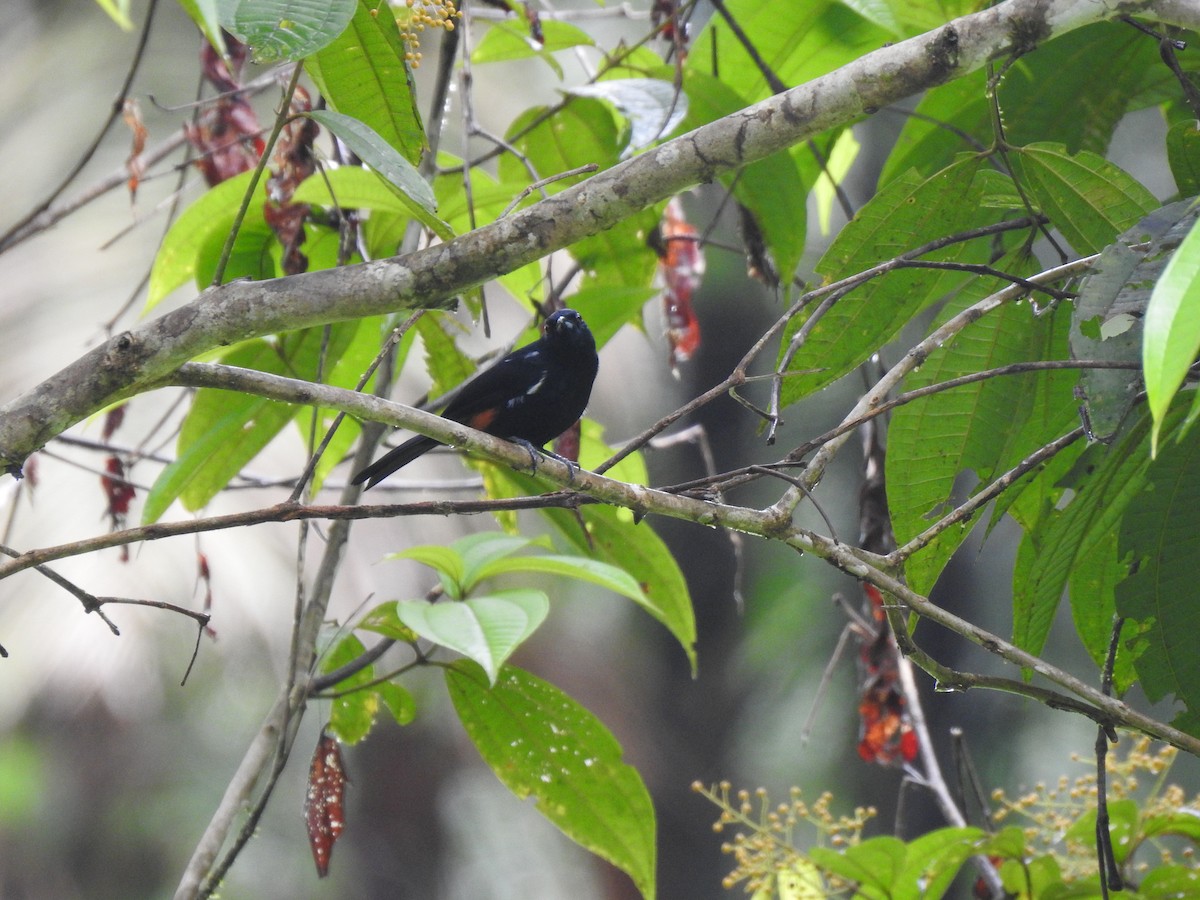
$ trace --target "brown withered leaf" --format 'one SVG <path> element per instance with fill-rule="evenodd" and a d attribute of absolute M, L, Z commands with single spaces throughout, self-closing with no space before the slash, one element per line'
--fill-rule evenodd
<path fill-rule="evenodd" d="M 327 876 L 333 847 L 345 826 L 344 804 L 346 787 L 349 780 L 345 770 L 339 741 L 323 730 L 312 759 L 304 809 L 308 835 L 319 877 Z"/>
<path fill-rule="evenodd" d="M 672 198 L 668 203 L 658 229 L 659 268 L 664 282 L 663 300 L 670 354 L 669 360 L 672 370 L 676 370 L 679 363 L 690 359 L 701 345 L 700 325 L 693 307 L 693 295 L 701 285 L 706 264 L 697 229 L 687 221 L 678 198 Z"/>
<path fill-rule="evenodd" d="M 125 98 L 122 107 L 122 119 L 132 133 L 132 144 L 130 154 L 126 162 L 126 168 L 129 174 L 127 184 L 131 197 L 131 201 L 135 199 L 137 190 L 146 168 L 143 156 L 148 135 L 147 129 L 142 118 L 140 106 L 135 98 Z"/>

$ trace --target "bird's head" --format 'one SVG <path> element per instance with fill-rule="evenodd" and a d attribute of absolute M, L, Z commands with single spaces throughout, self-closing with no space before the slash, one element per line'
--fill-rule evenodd
<path fill-rule="evenodd" d="M 560 309 L 547 318 L 543 328 L 546 339 L 552 342 L 562 342 L 582 346 L 595 347 L 594 339 L 587 325 L 580 314 L 576 311 L 571 309 Z"/>

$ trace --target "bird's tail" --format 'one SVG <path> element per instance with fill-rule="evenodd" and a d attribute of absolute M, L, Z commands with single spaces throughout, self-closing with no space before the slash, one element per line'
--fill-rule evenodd
<path fill-rule="evenodd" d="M 360 471 L 352 479 L 352 484 L 362 484 L 365 480 L 368 489 L 426 452 L 439 445 L 439 442 L 425 436 L 418 435 L 406 441 Z"/>

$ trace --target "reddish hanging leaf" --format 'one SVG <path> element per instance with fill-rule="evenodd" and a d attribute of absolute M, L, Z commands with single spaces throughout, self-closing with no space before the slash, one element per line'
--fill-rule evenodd
<path fill-rule="evenodd" d="M 346 787 L 349 780 L 344 767 L 340 745 L 337 739 L 322 731 L 311 764 L 304 808 L 310 844 L 319 876 L 326 877 L 333 847 L 345 826 L 344 804 Z"/>
<path fill-rule="evenodd" d="M 127 481 L 124 465 L 119 457 L 113 455 L 108 457 L 105 464 L 105 473 L 101 477 L 101 482 L 107 503 L 107 508 L 112 530 L 117 530 L 123 527 L 129 511 L 129 505 L 135 494 L 135 488 Z M 129 558 L 128 544 L 121 546 L 121 562 L 127 562 Z"/>
<path fill-rule="evenodd" d="M 123 103 L 122 112 L 123 120 L 133 134 L 131 151 L 126 163 L 126 168 L 129 173 L 128 186 L 131 197 L 131 201 L 136 198 L 136 193 L 141 179 L 145 172 L 145 164 L 142 155 L 144 153 L 148 132 L 142 118 L 139 104 L 136 99 L 126 98 Z"/>
<path fill-rule="evenodd" d="M 858 753 L 867 762 L 887 766 L 913 762 L 919 753 L 919 744 L 900 679 L 900 654 L 887 620 L 883 595 L 875 585 L 863 583 L 862 619 L 868 626 L 854 631 L 859 640 L 858 665 L 860 680 L 859 702 L 860 734 Z M 865 437 L 864 484 L 860 494 L 860 547 L 875 553 L 884 554 L 895 548 L 887 506 L 884 478 L 883 447 L 872 429 Z"/>
<path fill-rule="evenodd" d="M 679 17 L 679 0 L 654 0 L 651 9 L 651 17 L 652 23 L 663 38 L 673 44 L 678 56 L 678 61 L 680 65 L 686 60 L 689 35 L 686 22 L 681 23 Z"/>
<path fill-rule="evenodd" d="M 241 71 L 247 57 L 247 47 L 235 37 L 227 32 L 223 33 L 227 57 L 232 66 L 232 70 L 207 40 L 202 41 L 200 58 L 202 75 L 221 92 L 230 92 L 238 90 L 241 86 L 240 77 Z"/>
<path fill-rule="evenodd" d="M 531 3 L 526 2 L 523 8 L 530 30 L 531 39 L 537 43 L 539 50 L 545 43 L 545 38 L 538 10 Z"/>
<path fill-rule="evenodd" d="M 201 170 L 208 186 L 213 186 L 254 167 L 265 149 L 257 116 L 253 109 L 238 91 L 241 86 L 239 80 L 241 67 L 246 57 L 246 48 L 230 35 L 226 35 L 227 50 L 234 72 L 206 41 L 201 44 L 201 66 L 204 75 L 223 95 L 198 115 L 192 123 L 185 124 L 185 136 L 199 154 L 194 164 Z"/>
<path fill-rule="evenodd" d="M 276 145 L 272 170 L 265 187 L 268 199 L 264 206 L 264 216 L 268 225 L 272 228 L 284 249 L 282 264 L 284 274 L 297 274 L 307 270 L 308 259 L 299 249 L 305 240 L 304 223 L 310 210 L 307 204 L 291 204 L 290 199 L 301 182 L 316 171 L 316 162 L 312 147 L 320 128 L 313 120 L 299 117 L 285 126 Z M 291 107 L 294 116 L 311 110 L 311 103 L 305 89 L 297 87 Z"/>
<path fill-rule="evenodd" d="M 121 426 L 125 415 L 126 404 L 123 403 L 109 409 L 105 416 L 102 432 L 102 441 L 107 443 Z"/>
<path fill-rule="evenodd" d="M 688 360 L 699 348 L 701 341 L 700 326 L 693 308 L 693 295 L 701 285 L 705 268 L 705 261 L 697 230 L 686 220 L 678 198 L 672 198 L 668 203 L 658 229 L 658 242 L 659 266 L 665 286 L 663 293 L 664 312 L 667 323 L 667 337 L 670 347 L 670 365 L 674 371 L 680 362 Z"/>
<path fill-rule="evenodd" d="M 205 614 L 210 614 L 213 603 L 213 598 L 211 574 L 206 554 L 198 551 L 197 558 L 197 578 L 204 585 L 205 595 L 202 608 Z M 214 640 L 218 635 L 210 623 L 205 625 L 205 632 Z"/>

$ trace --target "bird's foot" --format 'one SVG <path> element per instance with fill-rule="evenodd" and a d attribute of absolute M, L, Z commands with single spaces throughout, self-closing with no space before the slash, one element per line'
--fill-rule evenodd
<path fill-rule="evenodd" d="M 550 457 L 566 465 L 568 469 L 568 482 L 573 482 L 579 467 L 577 462 L 552 451 L 536 447 L 530 442 L 520 439 L 512 439 L 512 442 L 524 447 L 530 456 L 531 472 L 536 475 L 539 455 Z"/>

